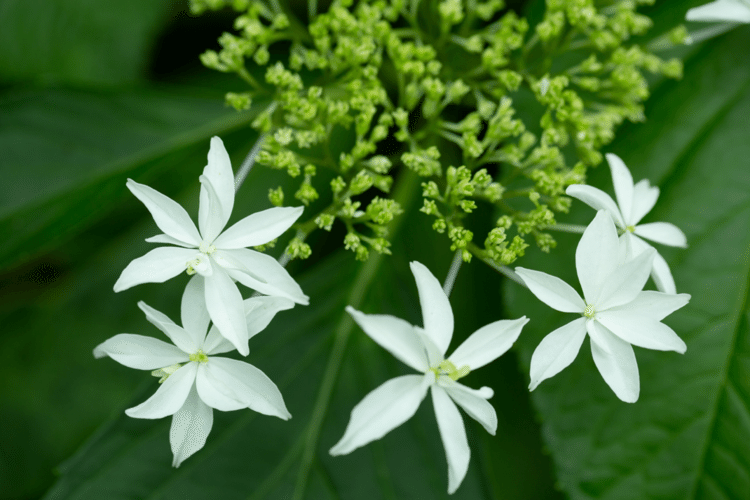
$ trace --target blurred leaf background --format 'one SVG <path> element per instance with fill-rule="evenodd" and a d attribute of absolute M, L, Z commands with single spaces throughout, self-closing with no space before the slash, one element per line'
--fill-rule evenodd
<path fill-rule="evenodd" d="M 198 181 L 211 135 L 222 135 L 236 168 L 257 139 L 248 125 L 254 112 L 239 114 L 223 106 L 223 92 L 243 89 L 240 82 L 201 68 L 196 57 L 231 26 L 231 12 L 189 17 L 185 1 L 1 0 L 0 5 L 0 167 L 4 176 L 0 188 L 0 336 L 0 499 L 51 498 L 446 498 L 446 464 L 429 400 L 412 420 L 384 439 L 346 457 L 330 458 L 326 451 L 342 434 L 353 405 L 372 388 L 405 370 L 341 315 L 345 304 L 420 321 L 409 261 L 421 260 L 439 277 L 446 273 L 452 256 L 405 193 L 412 210 L 399 221 L 392 257 L 374 258 L 364 266 L 336 249 L 341 233 L 313 237 L 313 258 L 289 266 L 311 298 L 311 306 L 280 314 L 267 331 L 252 340 L 249 359 L 279 384 L 294 418 L 287 423 L 248 412 L 218 413 L 207 447 L 177 469 L 171 468 L 167 420 L 147 421 L 126 418 L 122 412 L 151 393 L 156 379 L 108 360 L 93 360 L 92 347 L 119 332 L 157 335 L 135 307 L 140 299 L 176 318 L 183 281 L 144 286 L 116 295 L 110 290 L 121 269 L 148 248 L 142 239 L 157 232 L 145 209 L 123 187 L 128 176 L 156 187 L 196 213 Z M 541 336 L 567 321 L 477 261 L 463 267 L 451 298 L 457 322 L 453 347 L 480 326 L 501 317 L 527 315 L 533 318 L 514 351 L 466 379 L 470 386 L 491 385 L 500 422 L 496 438 L 465 418 L 473 454 L 468 478 L 454 498 L 542 499 L 549 498 L 750 498 L 750 354 L 747 294 L 750 266 L 750 100 L 749 29 L 740 28 L 716 40 L 686 50 L 686 77 L 680 82 L 657 82 L 644 124 L 624 126 L 611 150 L 621 155 L 638 179 L 648 176 L 663 192 L 650 220 L 672 221 L 685 231 L 692 246 L 686 251 L 665 251 L 680 290 L 694 295 L 690 305 L 666 320 L 689 344 L 686 356 L 637 350 L 643 388 L 640 402 L 629 406 L 617 400 L 598 375 L 585 346 L 573 366 L 528 396 L 528 361 Z M 267 189 L 287 181 L 279 172 L 255 168 L 240 191 L 234 218 L 268 207 Z M 577 238 L 563 236 L 551 258 L 531 251 L 521 265 L 550 272 L 575 283 L 572 257 Z M 661 2 L 651 9 L 657 34 L 677 25 L 692 2 Z M 577 203 L 568 222 L 586 223 L 594 213 Z M 591 174 L 590 183 L 611 191 L 606 167 Z M 516 8 L 540 9 L 538 0 Z M 338 376 L 325 386 L 333 367 Z"/>

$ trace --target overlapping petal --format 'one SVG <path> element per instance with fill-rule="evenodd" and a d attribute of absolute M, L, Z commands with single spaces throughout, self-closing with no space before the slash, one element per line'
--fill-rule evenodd
<path fill-rule="evenodd" d="M 552 308 L 561 312 L 578 313 L 582 313 L 586 306 L 585 303 L 578 293 L 569 285 L 557 277 L 538 271 L 518 267 L 514 270 L 522 279 L 532 293 L 540 300 Z"/>
<path fill-rule="evenodd" d="M 448 464 L 448 493 L 453 494 L 459 487 L 467 472 L 470 459 L 470 450 L 462 417 L 455 405 L 444 389 L 434 384 L 431 391 L 435 413 Z"/>
<path fill-rule="evenodd" d="M 412 417 L 424 398 L 432 380 L 434 380 L 434 374 L 428 373 L 424 375 L 407 375 L 395 378 L 387 381 L 372 391 L 359 403 L 354 407 L 344 435 L 339 442 L 330 449 L 330 455 L 343 455 L 380 438 Z"/>
<path fill-rule="evenodd" d="M 651 275 L 659 291 L 671 294 L 676 294 L 676 287 L 673 276 L 665 259 L 657 251 L 654 257 L 651 271 Z M 640 238 L 634 235 L 630 235 L 629 238 L 633 255 L 638 255 L 650 249 L 655 249 L 650 245 Z"/>
<path fill-rule="evenodd" d="M 597 315 L 597 321 L 623 340 L 633 345 L 654 350 L 673 351 L 685 354 L 687 347 L 685 343 L 671 328 L 657 320 L 644 316 L 640 316 L 628 311 L 606 311 Z"/>
<path fill-rule="evenodd" d="M 217 268 L 211 277 L 204 278 L 205 294 L 206 305 L 211 318 L 221 334 L 234 344 L 240 354 L 245 355 L 249 354 L 247 324 L 244 312 L 243 299 L 236 285 L 223 269 L 217 266 Z"/>
<path fill-rule="evenodd" d="M 204 341 L 203 348 L 204 353 L 208 355 L 215 355 L 229 352 L 235 349 L 234 345 L 228 340 L 221 335 L 216 325 L 212 325 Z"/>
<path fill-rule="evenodd" d="M 689 294 L 670 294 L 654 291 L 641 291 L 634 300 L 622 305 L 608 309 L 607 312 L 616 312 L 624 314 L 631 314 L 635 316 L 642 316 L 653 320 L 660 321 L 673 312 L 687 304 L 691 297 Z"/>
<path fill-rule="evenodd" d="M 198 368 L 196 379 L 196 388 L 201 399 L 209 406 L 220 411 L 233 411 L 245 408 L 247 406 L 242 401 L 238 399 L 216 371 L 209 369 L 209 365 L 217 358 L 211 357 L 207 363 L 201 363 Z"/>
<path fill-rule="evenodd" d="M 566 194 L 570 196 L 578 199 L 598 211 L 603 210 L 608 212 L 618 227 L 625 228 L 626 224 L 622 215 L 614 200 L 608 194 L 601 190 L 592 186 L 586 185 L 571 185 L 566 190 Z"/>
<path fill-rule="evenodd" d="M 118 334 L 97 346 L 93 352 L 95 358 L 110 357 L 122 365 L 132 368 L 143 370 L 153 370 L 188 361 L 188 355 L 175 346 L 154 338 L 132 334 Z"/>
<path fill-rule="evenodd" d="M 502 320 L 491 323 L 481 328 L 468 337 L 452 354 L 449 359 L 456 367 L 469 366 L 471 370 L 475 370 L 493 361 L 509 350 L 520 334 L 522 329 L 529 319 L 525 317 L 513 320 Z"/>
<path fill-rule="evenodd" d="M 171 247 L 161 247 L 152 250 L 143 256 L 132 261 L 128 265 L 122 272 L 114 286 L 114 291 L 119 292 L 143 283 L 161 283 L 170 279 L 185 271 L 187 262 L 193 259 L 195 255 L 195 249 Z"/>
<path fill-rule="evenodd" d="M 202 238 L 207 244 L 212 243 L 223 230 L 229 218 L 229 214 L 225 214 L 220 198 L 209 179 L 203 175 L 199 177 L 201 185 L 199 208 L 199 227 Z"/>
<path fill-rule="evenodd" d="M 421 263 L 415 261 L 410 263 L 411 270 L 416 280 L 422 312 L 425 332 L 444 355 L 450 343 L 454 327 L 454 319 L 450 303 L 440 283 L 428 269 Z"/>
<path fill-rule="evenodd" d="M 305 305 L 309 304 L 309 297 L 304 294 L 301 288 L 278 261 L 268 255 L 248 249 L 235 249 L 231 250 L 220 250 L 215 253 L 216 261 L 227 270 L 230 276 L 246 286 L 266 295 L 285 297 L 299 304 Z"/>
<path fill-rule="evenodd" d="M 244 407 L 249 408 L 259 413 L 278 417 L 287 421 L 291 416 L 286 407 L 282 396 L 275 383 L 256 367 L 241 361 L 220 357 L 211 357 L 205 365 L 205 371 L 211 372 L 217 380 L 222 381 L 223 385 L 215 388 L 220 391 L 228 391 L 223 394 L 242 403 Z"/>
<path fill-rule="evenodd" d="M 303 212 L 303 207 L 276 207 L 249 215 L 224 231 L 214 242 L 217 248 L 224 249 L 236 249 L 262 245 L 277 238 L 293 225 Z"/>
<path fill-rule="evenodd" d="M 148 209 L 157 225 L 165 234 L 196 248 L 201 242 L 200 236 L 194 223 L 183 207 L 170 198 L 150 187 L 128 179 L 126 186 Z"/>
<path fill-rule="evenodd" d="M 213 424 L 213 410 L 200 399 L 196 389 L 193 385 L 183 406 L 173 415 L 170 431 L 170 443 L 173 454 L 173 467 L 179 467 L 183 461 L 198 451 L 204 446 Z"/>
<path fill-rule="evenodd" d="M 193 276 L 188 283 L 182 296 L 181 303 L 181 319 L 183 327 L 188 333 L 197 347 L 202 348 L 210 320 L 210 316 L 206 306 L 204 277 L 198 276 Z"/>
<path fill-rule="evenodd" d="M 262 296 L 244 300 L 244 307 L 248 333 L 248 337 L 251 338 L 266 328 L 278 312 L 291 309 L 295 306 L 294 302 L 284 297 Z"/>
<path fill-rule="evenodd" d="M 584 232 L 576 250 L 576 270 L 582 287 L 584 298 L 588 304 L 593 304 L 599 296 L 606 281 L 616 269 L 618 263 L 619 243 L 615 226 L 610 215 L 606 211 L 600 210 Z"/>
<path fill-rule="evenodd" d="M 404 320 L 388 315 L 368 315 L 356 310 L 350 306 L 345 309 L 368 336 L 402 362 L 420 372 L 426 371 L 430 366 L 426 351 L 413 326 Z"/>
<path fill-rule="evenodd" d="M 498 422 L 497 415 L 493 407 L 487 400 L 486 395 L 492 395 L 492 389 L 485 387 L 478 391 L 469 388 L 455 381 L 455 383 L 443 386 L 444 389 L 455 403 L 459 405 L 469 416 L 478 422 L 492 435 L 496 434 Z"/>
<path fill-rule="evenodd" d="M 530 374 L 531 379 L 529 389 L 533 390 L 543 381 L 557 374 L 572 363 L 577 356 L 581 346 L 586 336 L 586 318 L 579 318 L 549 333 L 539 344 L 532 355 Z"/>
<path fill-rule="evenodd" d="M 187 243 L 177 239 L 165 234 L 159 234 L 145 239 L 146 242 L 153 243 L 161 243 L 170 245 L 179 246 L 185 248 L 196 248 L 196 245 L 192 243 Z"/>
<path fill-rule="evenodd" d="M 639 225 L 635 229 L 635 234 L 646 239 L 669 246 L 687 248 L 687 239 L 684 233 L 673 224 L 665 222 L 655 222 Z"/>
<path fill-rule="evenodd" d="M 599 295 L 590 303 L 596 306 L 597 311 L 601 311 L 630 302 L 642 291 L 650 274 L 656 251 L 650 248 L 633 259 L 616 268 L 607 278 L 603 284 Z"/>
<path fill-rule="evenodd" d="M 202 176 L 199 212 L 199 223 L 203 237 L 209 241 L 213 240 L 225 226 L 233 210 L 234 198 L 234 178 L 230 159 L 221 139 L 217 137 L 212 137 L 206 165 L 203 172 Z"/>
<path fill-rule="evenodd" d="M 155 394 L 144 402 L 137 406 L 126 410 L 125 413 L 129 416 L 134 418 L 155 419 L 162 418 L 174 414 L 182 407 L 186 400 L 195 381 L 197 369 L 196 363 L 188 363 L 180 368 L 169 376 L 159 387 Z"/>
<path fill-rule="evenodd" d="M 168 336 L 176 346 L 185 353 L 192 353 L 197 351 L 200 345 L 200 341 L 197 342 L 186 330 L 176 324 L 164 314 L 147 305 L 144 301 L 140 301 L 137 306 L 145 313 L 147 320 Z"/>

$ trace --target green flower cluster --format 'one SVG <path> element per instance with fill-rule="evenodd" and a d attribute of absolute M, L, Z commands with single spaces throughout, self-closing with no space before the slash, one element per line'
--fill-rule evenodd
<path fill-rule="evenodd" d="M 452 250 L 461 250 L 467 262 L 473 255 L 506 266 L 524 254 L 529 237 L 545 252 L 555 247 L 555 240 L 544 230 L 555 225 L 555 214 L 568 211 L 571 202 L 564 194 L 568 185 L 585 182 L 587 168 L 602 162 L 602 149 L 613 140 L 615 129 L 624 121 L 643 121 L 643 101 L 649 96 L 645 72 L 680 78 L 680 61 L 664 61 L 630 40 L 651 28 L 651 20 L 635 11 L 644 1 L 547 0 L 544 16 L 535 26 L 506 8 L 502 0 L 445 0 L 433 2 L 394 0 L 333 0 L 328 12 L 301 18 L 276 1 L 192 0 L 193 12 L 230 7 L 239 12 L 234 33 L 220 36 L 221 50 L 203 53 L 202 63 L 217 70 L 236 73 L 252 87 L 245 93 L 227 93 L 227 103 L 239 110 L 265 105 L 252 124 L 266 137 L 257 162 L 301 180 L 293 196 L 300 204 L 324 207 L 298 226 L 298 235 L 287 248 L 289 256 L 304 258 L 311 253 L 303 239 L 314 230 L 330 231 L 338 219 L 346 229 L 343 245 L 364 261 L 371 251 L 390 253 L 386 224 L 404 210 L 388 194 L 406 169 L 424 179 L 422 212 L 434 218 L 432 228 L 448 237 Z M 480 211 L 488 212 L 495 224 L 484 228 L 472 219 Z M 281 187 L 270 191 L 269 200 L 279 207 L 285 202 Z"/>

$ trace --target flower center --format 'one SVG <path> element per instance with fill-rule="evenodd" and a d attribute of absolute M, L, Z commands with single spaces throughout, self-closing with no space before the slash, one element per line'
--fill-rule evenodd
<path fill-rule="evenodd" d="M 168 377 L 179 369 L 182 365 L 178 363 L 159 369 L 151 371 L 152 376 L 160 377 L 159 384 L 163 383 Z"/>
<path fill-rule="evenodd" d="M 209 358 L 202 350 L 198 350 L 196 353 L 190 354 L 189 359 L 192 362 L 208 363 Z"/>
<path fill-rule="evenodd" d="M 587 304 L 584 310 L 583 315 L 584 317 L 589 318 L 594 318 L 596 313 L 595 309 L 593 305 Z"/>
<path fill-rule="evenodd" d="M 626 227 L 626 231 L 629 232 L 634 233 L 635 229 L 635 227 L 634 225 L 630 225 Z"/>
<path fill-rule="evenodd" d="M 208 242 L 202 241 L 199 247 L 199 251 L 204 254 L 209 255 L 213 254 L 216 250 L 216 247 L 212 244 L 206 243 Z"/>
<path fill-rule="evenodd" d="M 436 367 L 429 368 L 435 374 L 436 378 L 442 375 L 446 375 L 451 379 L 455 381 L 469 374 L 470 373 L 470 369 L 468 365 L 465 365 L 458 369 L 450 360 L 444 360 Z"/>

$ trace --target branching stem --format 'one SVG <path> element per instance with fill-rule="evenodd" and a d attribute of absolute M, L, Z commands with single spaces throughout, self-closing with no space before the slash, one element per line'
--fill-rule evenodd
<path fill-rule="evenodd" d="M 447 276 L 443 285 L 443 289 L 446 296 L 450 297 L 451 292 L 461 266 L 463 259 L 462 257 L 463 253 L 461 249 L 458 249 L 455 253 L 452 263 Z"/>

